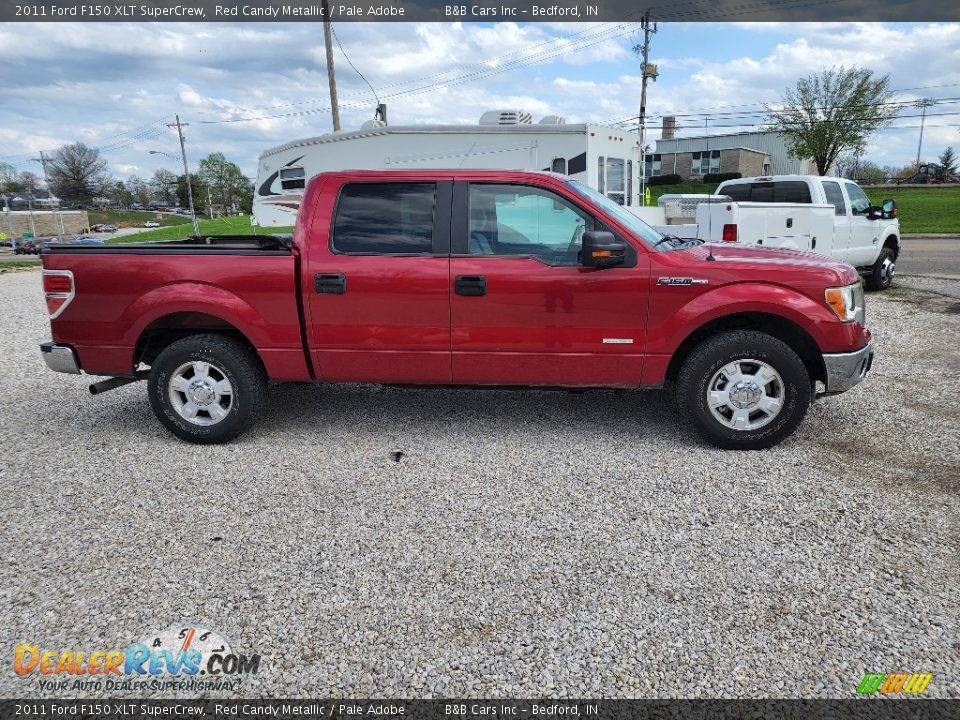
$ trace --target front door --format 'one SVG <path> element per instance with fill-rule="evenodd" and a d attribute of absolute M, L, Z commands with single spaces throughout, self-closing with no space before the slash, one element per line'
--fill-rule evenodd
<path fill-rule="evenodd" d="M 844 187 L 849 197 L 851 210 L 851 221 L 850 248 L 844 260 L 855 267 L 861 267 L 872 264 L 876 256 L 879 239 L 879 221 L 870 218 L 869 213 L 871 206 L 870 200 L 859 186 L 851 182 L 845 182 Z"/>
<path fill-rule="evenodd" d="M 303 291 L 307 301 L 307 321 L 317 374 L 322 380 L 398 383 L 450 383 L 449 239 L 451 182 L 425 182 L 413 179 L 387 182 L 356 182 L 326 189 L 315 214 L 334 213 L 330 227 L 311 227 L 310 252 Z"/>
<path fill-rule="evenodd" d="M 454 194 L 454 219 L 453 252 L 450 265 L 453 379 L 455 383 L 590 386 L 639 386 L 644 352 L 649 265 L 646 255 L 631 247 L 629 267 L 598 269 L 581 267 L 578 256 L 583 231 L 601 228 L 593 217 L 572 201 L 549 189 L 522 184 L 476 183 L 456 183 Z"/>

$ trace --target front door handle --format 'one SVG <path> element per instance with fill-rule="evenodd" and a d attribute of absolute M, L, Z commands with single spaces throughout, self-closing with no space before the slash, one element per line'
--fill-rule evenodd
<path fill-rule="evenodd" d="M 486 295 L 487 289 L 485 276 L 459 275 L 455 279 L 455 294 L 462 296 L 482 296 Z"/>
<path fill-rule="evenodd" d="M 346 290 L 346 279 L 344 274 L 315 274 L 315 289 L 318 294 L 345 294 Z"/>

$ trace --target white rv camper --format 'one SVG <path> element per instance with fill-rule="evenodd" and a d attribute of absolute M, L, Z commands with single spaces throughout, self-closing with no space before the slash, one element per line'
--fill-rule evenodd
<path fill-rule="evenodd" d="M 604 193 L 621 204 L 637 206 L 639 197 L 639 146 L 636 135 L 622 129 L 590 124 L 566 124 L 563 118 L 548 115 L 535 124 L 529 113 L 514 111 L 491 111 L 483 114 L 478 125 L 388 126 L 379 121 L 369 121 L 362 129 L 297 140 L 266 151 L 260 157 L 253 210 L 256 223 L 267 228 L 294 225 L 307 179 L 321 172 L 354 169 L 451 168 L 535 170 L 547 170 L 569 175 Z"/>

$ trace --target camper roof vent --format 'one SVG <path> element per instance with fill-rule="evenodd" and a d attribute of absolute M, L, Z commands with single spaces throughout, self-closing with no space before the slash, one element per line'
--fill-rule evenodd
<path fill-rule="evenodd" d="M 540 120 L 538 124 L 551 125 L 562 125 L 566 124 L 566 118 L 562 116 L 556 115 L 547 115 Z"/>
<path fill-rule="evenodd" d="M 518 110 L 492 110 L 484 113 L 479 120 L 479 125 L 509 125 L 532 124 L 533 119 L 531 114 L 527 112 Z"/>
<path fill-rule="evenodd" d="M 382 120 L 378 119 L 372 119 L 363 123 L 360 130 L 366 131 L 386 127 L 386 123 Z"/>

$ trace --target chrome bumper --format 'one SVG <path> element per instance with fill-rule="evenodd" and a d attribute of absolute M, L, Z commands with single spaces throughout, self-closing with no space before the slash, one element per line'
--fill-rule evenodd
<path fill-rule="evenodd" d="M 825 385 L 826 389 L 825 394 L 833 394 L 845 392 L 853 387 L 863 380 L 871 369 L 874 356 L 874 350 L 870 341 L 863 349 L 850 353 L 822 354 L 826 373 Z"/>
<path fill-rule="evenodd" d="M 52 342 L 48 342 L 40 346 L 42 356 L 47 366 L 53 371 L 74 374 L 80 374 L 80 370 L 73 349 L 69 347 L 58 345 Z"/>

